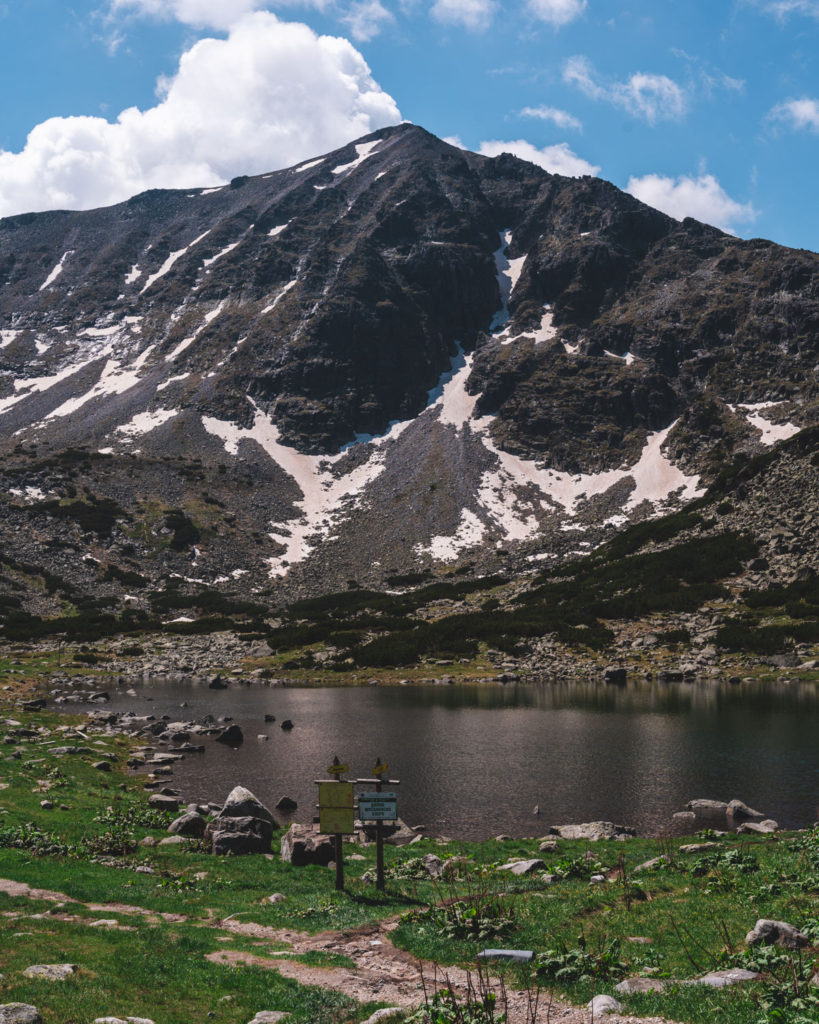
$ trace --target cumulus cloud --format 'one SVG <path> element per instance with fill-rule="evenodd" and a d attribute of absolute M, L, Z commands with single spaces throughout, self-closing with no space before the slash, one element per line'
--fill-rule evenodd
<path fill-rule="evenodd" d="M 708 223 L 734 234 L 734 223 L 751 223 L 759 215 L 751 203 L 741 204 L 727 194 L 713 175 L 702 173 L 698 177 L 682 176 L 674 178 L 651 174 L 640 177 L 631 177 L 626 187 L 626 191 L 648 205 L 660 210 L 677 219 L 689 217 Z"/>
<path fill-rule="evenodd" d="M 585 10 L 587 6 L 587 0 L 527 0 L 527 10 L 535 17 L 559 27 L 570 22 L 580 16 Z"/>
<path fill-rule="evenodd" d="M 564 68 L 563 77 L 564 81 L 579 88 L 588 98 L 604 101 L 623 108 L 634 116 L 644 117 L 651 125 L 660 120 L 678 120 L 687 110 L 687 99 L 685 91 L 671 79 L 664 75 L 636 72 L 625 82 L 604 82 L 598 79 L 592 65 L 585 57 L 577 56 L 569 59 Z"/>
<path fill-rule="evenodd" d="M 380 127 L 401 121 L 395 101 L 378 86 L 361 54 L 346 39 L 317 35 L 304 24 L 280 22 L 271 12 L 249 13 L 233 26 L 227 39 L 201 39 L 182 55 L 176 75 L 160 83 L 160 101 L 149 110 L 125 109 L 113 123 L 98 117 L 57 117 L 36 125 L 20 153 L 0 151 L 0 215 L 57 208 L 87 208 L 115 203 L 149 187 L 179 188 L 216 185 L 240 174 L 253 174 L 284 167 L 342 145 Z"/>
<path fill-rule="evenodd" d="M 769 115 L 769 120 L 781 122 L 796 130 L 809 130 L 813 132 L 819 132 L 819 100 L 806 97 L 799 99 L 792 99 L 778 105 L 772 109 Z"/>
<path fill-rule="evenodd" d="M 484 156 L 494 157 L 504 153 L 510 153 L 520 158 L 536 164 L 551 173 L 572 177 L 588 175 L 596 176 L 601 168 L 591 164 L 574 153 L 565 142 L 540 149 L 525 140 L 506 141 L 490 140 L 481 143 L 479 151 Z"/>
<path fill-rule="evenodd" d="M 359 0 L 351 5 L 347 14 L 343 16 L 342 21 L 349 25 L 351 34 L 356 41 L 366 42 L 378 35 L 384 25 L 395 20 L 391 12 L 378 0 Z"/>
<path fill-rule="evenodd" d="M 576 118 L 568 112 L 556 108 L 545 106 L 537 107 L 524 107 L 520 112 L 520 117 L 532 118 L 550 122 L 563 129 L 567 129 L 582 130 L 582 123 Z"/>
<path fill-rule="evenodd" d="M 109 10 L 111 14 L 130 13 L 166 20 L 175 20 L 201 28 L 228 29 L 245 15 L 267 5 L 265 0 L 109 0 Z"/>
<path fill-rule="evenodd" d="M 432 16 L 441 23 L 460 25 L 470 30 L 481 31 L 487 29 L 492 20 L 496 7 L 494 0 L 436 0 L 431 9 Z"/>

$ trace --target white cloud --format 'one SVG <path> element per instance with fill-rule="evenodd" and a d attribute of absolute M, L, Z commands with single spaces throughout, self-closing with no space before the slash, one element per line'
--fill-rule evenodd
<path fill-rule="evenodd" d="M 482 31 L 489 27 L 495 12 L 496 6 L 494 0 L 436 0 L 431 9 L 432 16 L 437 20 L 443 23 L 461 25 L 468 29 L 475 31 Z"/>
<path fill-rule="evenodd" d="M 654 174 L 630 178 L 625 190 L 646 204 L 662 211 L 677 219 L 689 217 L 711 224 L 731 233 L 735 233 L 733 225 L 737 223 L 749 223 L 759 215 L 751 203 L 741 204 L 727 194 L 713 175 L 702 173 L 697 177 L 681 176 L 675 179 Z"/>
<path fill-rule="evenodd" d="M 558 128 L 567 129 L 582 130 L 582 123 L 572 115 L 565 111 L 556 108 L 544 106 L 538 107 L 525 107 L 520 112 L 520 116 L 553 122 Z"/>
<path fill-rule="evenodd" d="M 799 14 L 819 19 L 819 0 L 754 0 L 756 6 L 761 7 L 765 12 L 770 13 L 781 19 L 785 19 L 791 14 Z"/>
<path fill-rule="evenodd" d="M 792 99 L 778 105 L 772 109 L 769 115 L 769 119 L 786 123 L 790 127 L 797 130 L 808 130 L 819 133 L 819 100 L 806 97 L 799 99 Z"/>
<path fill-rule="evenodd" d="M 528 0 L 527 8 L 534 17 L 548 22 L 558 27 L 568 23 L 580 16 L 585 10 L 587 6 L 587 0 Z"/>
<path fill-rule="evenodd" d="M 304 24 L 280 22 L 271 12 L 250 13 L 233 26 L 227 39 L 201 39 L 182 55 L 176 75 L 160 83 L 160 103 L 144 112 L 132 107 L 122 112 L 114 123 L 95 116 L 52 118 L 33 128 L 21 153 L 0 151 L 0 215 L 57 208 L 86 208 L 118 202 L 146 188 L 208 186 L 222 183 L 236 175 L 266 172 L 320 154 L 401 119 L 395 101 L 376 84 L 362 56 L 347 39 L 317 35 Z"/>
<path fill-rule="evenodd" d="M 575 154 L 565 142 L 540 149 L 525 140 L 506 141 L 490 140 L 481 143 L 479 151 L 484 156 L 494 157 L 504 153 L 510 153 L 522 159 L 536 164 L 551 173 L 572 177 L 587 175 L 597 176 L 601 167 L 594 166 Z"/>
<path fill-rule="evenodd" d="M 565 66 L 563 76 L 564 81 L 577 87 L 590 98 L 605 101 L 623 108 L 633 115 L 643 117 L 652 125 L 660 120 L 675 120 L 681 118 L 687 109 L 687 98 L 683 89 L 667 76 L 637 72 L 624 82 L 615 81 L 606 83 L 599 81 L 591 64 L 586 57 L 578 56 L 569 59 Z"/>
<path fill-rule="evenodd" d="M 347 14 L 342 17 L 342 21 L 350 26 L 350 31 L 355 41 L 367 42 L 379 34 L 384 24 L 394 21 L 394 15 L 378 0 L 359 0 L 351 5 Z"/>
<path fill-rule="evenodd" d="M 266 0 L 110 0 L 109 7 L 111 14 L 132 13 L 164 20 L 175 20 L 198 27 L 207 27 L 223 30 L 228 29 L 245 15 L 267 5 Z"/>

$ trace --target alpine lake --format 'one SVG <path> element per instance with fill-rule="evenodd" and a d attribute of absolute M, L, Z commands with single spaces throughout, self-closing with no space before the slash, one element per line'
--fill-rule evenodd
<path fill-rule="evenodd" d="M 684 683 L 642 683 L 621 687 L 576 683 L 536 682 L 482 685 L 376 685 L 359 688 L 292 688 L 236 683 L 216 692 L 203 682 L 154 679 L 133 686 L 132 695 L 113 687 L 106 709 L 192 722 L 210 715 L 237 723 L 245 741 L 234 748 L 207 737 L 190 736 L 206 750 L 176 762 L 167 784 L 180 791 L 185 801 L 222 801 L 234 785 L 245 785 L 271 809 L 283 795 L 298 802 L 295 812 L 277 815 L 281 823 L 312 821 L 317 801 L 316 780 L 325 778 L 335 756 L 350 768 L 345 779 L 368 778 L 378 760 L 389 765 L 384 779 L 397 779 L 398 814 L 411 827 L 422 825 L 428 834 L 475 840 L 501 834 L 517 837 L 543 835 L 551 825 L 602 820 L 628 825 L 647 836 L 680 833 L 671 816 L 693 798 L 740 799 L 786 828 L 805 827 L 817 820 L 819 800 L 819 688 L 813 683 L 772 684 Z M 289 718 L 292 730 L 279 727 Z"/>

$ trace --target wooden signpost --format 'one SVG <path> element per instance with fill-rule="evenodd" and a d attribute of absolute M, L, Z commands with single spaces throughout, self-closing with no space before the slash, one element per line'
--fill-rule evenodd
<path fill-rule="evenodd" d="M 359 818 L 363 821 L 375 821 L 376 841 L 376 888 L 380 891 L 384 891 L 385 885 L 384 877 L 383 832 L 383 821 L 397 821 L 397 793 L 383 791 L 384 776 L 389 766 L 377 757 L 372 778 L 356 780 L 357 784 L 375 786 L 375 792 L 360 793 L 358 799 Z M 400 784 L 400 780 L 388 779 L 388 785 L 393 786 Z"/>
<path fill-rule="evenodd" d="M 340 891 L 344 889 L 344 876 L 342 835 L 355 833 L 355 813 L 353 783 L 344 781 L 341 777 L 349 772 L 349 766 L 335 757 L 333 763 L 327 770 L 332 779 L 314 780 L 318 786 L 320 832 L 334 836 L 336 873 L 335 888 Z M 385 889 L 384 870 L 384 844 L 383 821 L 397 821 L 397 793 L 383 790 L 385 780 L 390 786 L 399 786 L 400 780 L 394 779 L 384 780 L 388 765 L 377 758 L 371 778 L 357 779 L 355 784 L 373 787 L 374 791 L 361 792 L 358 797 L 358 816 L 362 822 L 375 822 L 376 842 L 376 888 L 381 891 Z"/>
<path fill-rule="evenodd" d="M 334 835 L 334 850 L 336 870 L 335 888 L 339 891 L 344 890 L 344 875 L 342 835 L 355 833 L 355 819 L 353 789 L 352 782 L 344 782 L 341 776 L 349 771 L 349 765 L 340 763 L 339 759 L 335 756 L 333 763 L 327 770 L 333 778 L 329 780 L 315 780 L 319 788 L 319 826 L 322 833 Z"/>

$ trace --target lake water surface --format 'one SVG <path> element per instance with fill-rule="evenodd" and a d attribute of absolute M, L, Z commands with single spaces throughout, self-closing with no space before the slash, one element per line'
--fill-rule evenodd
<path fill-rule="evenodd" d="M 552 824 L 606 819 L 636 827 L 642 834 L 668 831 L 672 814 L 693 798 L 742 799 L 788 827 L 802 827 L 816 821 L 819 802 L 819 692 L 814 686 L 676 685 L 650 684 L 620 688 L 578 684 L 532 683 L 502 686 L 382 686 L 362 688 L 273 688 L 235 683 L 225 691 L 212 691 L 203 684 L 152 680 L 137 688 L 136 698 L 112 690 L 111 709 L 187 720 L 230 715 L 244 731 L 245 743 L 235 751 L 205 737 L 206 753 L 180 761 L 170 782 L 189 800 L 222 801 L 234 784 L 244 784 L 270 807 L 284 794 L 299 801 L 291 820 L 311 821 L 316 797 L 315 779 L 323 778 L 335 755 L 350 766 L 349 778 L 368 777 L 377 757 L 389 763 L 389 777 L 399 778 L 399 814 L 410 825 L 425 824 L 431 833 L 475 840 L 504 832 L 514 836 L 541 835 Z M 290 733 L 279 728 L 287 717 L 295 723 Z M 276 723 L 264 723 L 265 713 L 276 715 Z"/>

